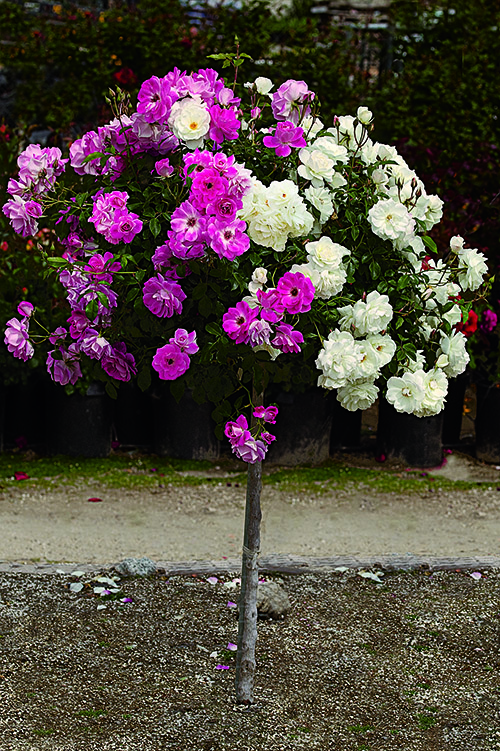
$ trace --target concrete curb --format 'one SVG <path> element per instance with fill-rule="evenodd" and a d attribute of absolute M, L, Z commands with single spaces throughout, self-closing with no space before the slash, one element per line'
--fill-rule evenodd
<path fill-rule="evenodd" d="M 500 557 L 489 556 L 439 557 L 409 554 L 403 555 L 397 554 L 372 557 L 338 556 L 316 558 L 278 554 L 262 555 L 259 560 L 260 571 L 295 574 L 319 573 L 331 571 L 339 567 L 346 567 L 350 569 L 361 569 L 378 568 L 390 571 L 402 570 L 407 571 L 422 569 L 435 571 L 442 570 L 466 570 L 500 568 Z M 169 575 L 210 575 L 220 573 L 238 573 L 241 568 L 241 560 L 236 558 L 217 561 L 198 561 L 194 560 L 181 562 L 163 561 L 156 562 L 157 572 Z M 117 563 L 90 564 L 10 562 L 0 561 L 0 573 L 47 574 L 70 574 L 76 570 L 92 573 L 112 570 Z"/>

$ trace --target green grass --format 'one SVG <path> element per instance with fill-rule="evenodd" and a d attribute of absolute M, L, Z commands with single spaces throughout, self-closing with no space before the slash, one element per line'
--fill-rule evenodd
<path fill-rule="evenodd" d="M 88 482 L 90 493 L 94 484 L 110 488 L 156 488 L 169 485 L 180 486 L 222 482 L 243 486 L 246 480 L 246 469 L 244 463 L 224 458 L 217 462 L 178 460 L 134 453 L 128 454 L 117 454 L 105 459 L 75 458 L 63 456 L 47 457 L 30 457 L 20 452 L 0 453 L 0 488 L 13 487 L 31 487 L 51 489 Z M 337 461 L 330 460 L 319 466 L 284 467 L 280 468 L 264 466 L 264 484 L 285 491 L 301 491 L 318 494 L 343 489 L 361 488 L 365 492 L 413 494 L 432 489 L 467 490 L 478 486 L 478 482 L 454 481 L 443 478 L 433 478 L 427 472 L 398 470 L 388 466 L 372 469 L 347 466 Z M 14 472 L 26 472 L 30 478 L 23 480 L 15 480 Z M 495 487 L 495 483 L 479 483 L 483 489 Z M 219 470 L 230 472 L 230 477 L 224 477 Z"/>

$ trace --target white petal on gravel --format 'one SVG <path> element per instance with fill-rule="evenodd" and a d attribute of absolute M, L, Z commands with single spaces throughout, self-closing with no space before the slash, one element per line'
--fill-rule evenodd
<path fill-rule="evenodd" d="M 216 651 L 212 652 L 209 656 L 212 658 L 216 658 L 218 657 L 218 653 L 219 652 Z"/>
<path fill-rule="evenodd" d="M 341 566 L 334 568 L 334 571 L 341 573 L 343 573 L 349 570 L 348 567 L 344 566 Z"/>
<path fill-rule="evenodd" d="M 107 609 L 107 606 L 103 604 L 101 604 L 97 606 L 97 610 L 100 610 Z"/>
<path fill-rule="evenodd" d="M 86 576 L 87 572 L 78 570 L 77 571 L 73 571 L 70 575 L 76 577 L 81 577 Z"/>
<path fill-rule="evenodd" d="M 377 583 L 383 583 L 382 581 L 377 574 L 371 572 L 367 572 L 361 571 L 363 572 L 358 572 L 358 575 L 363 578 L 369 579 L 374 581 Z"/>
<path fill-rule="evenodd" d="M 104 587 L 93 587 L 93 592 L 96 594 L 102 594 L 107 589 Z"/>
<path fill-rule="evenodd" d="M 224 582 L 223 586 L 228 589 L 236 589 L 238 585 L 233 581 L 227 581 L 229 582 Z"/>
<path fill-rule="evenodd" d="M 84 587 L 83 583 L 78 582 L 74 582 L 76 583 L 71 583 L 69 588 L 71 592 L 77 593 L 81 591 Z"/>

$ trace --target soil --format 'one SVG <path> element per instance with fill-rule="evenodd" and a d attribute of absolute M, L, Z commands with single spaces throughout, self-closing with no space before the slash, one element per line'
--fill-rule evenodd
<path fill-rule="evenodd" d="M 0 574 L 0 751 L 188 751 L 192 749 L 210 751 L 314 749 L 322 751 L 490 751 L 500 748 L 500 659 L 497 651 L 500 632 L 500 571 L 466 572 L 371 572 L 380 583 L 353 570 L 284 577 L 292 608 L 283 620 L 259 622 L 255 704 L 249 708 L 234 704 L 234 652 L 227 647 L 236 641 L 237 619 L 232 604 L 238 597 L 231 575 L 216 578 L 158 576 L 144 580 L 130 579 L 117 582 L 120 592 L 107 599 L 96 592 L 89 576 Z M 70 591 L 69 584 L 85 584 L 79 593 Z"/>
<path fill-rule="evenodd" d="M 421 568 L 413 571 L 335 567 L 329 571 L 280 576 L 291 600 L 291 611 L 281 620 L 260 620 L 254 705 L 247 708 L 234 703 L 235 655 L 231 645 L 237 641 L 238 569 L 176 576 L 163 573 L 144 579 L 132 578 L 98 581 L 98 576 L 119 577 L 108 564 L 129 556 L 148 556 L 160 562 L 239 558 L 245 489 L 233 486 L 221 471 L 220 484 L 164 488 L 157 492 L 107 489 L 98 484 L 53 491 L 14 487 L 0 497 L 1 560 L 8 561 L 68 561 L 94 564 L 93 568 L 55 564 L 50 574 L 0 570 L 0 751 L 280 751 L 310 749 L 325 751 L 500 751 L 500 569 L 484 567 L 442 571 Z M 492 483 L 500 470 L 458 455 L 435 472 L 475 482 L 467 491 L 440 490 L 407 496 L 388 493 L 373 494 L 362 487 L 289 495 L 266 485 L 263 496 L 264 526 L 262 552 L 303 556 L 417 554 L 441 557 L 498 556 L 500 533 L 500 493 Z M 351 459 L 358 467 L 371 460 L 358 456 Z"/>

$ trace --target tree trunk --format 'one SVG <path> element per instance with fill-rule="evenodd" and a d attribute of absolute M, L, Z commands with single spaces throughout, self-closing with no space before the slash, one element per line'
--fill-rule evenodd
<path fill-rule="evenodd" d="M 255 648 L 257 637 L 257 605 L 258 569 L 258 557 L 260 545 L 260 527 L 261 517 L 260 498 L 262 482 L 262 462 L 248 465 L 244 539 L 242 557 L 241 592 L 239 606 L 238 648 L 236 666 L 236 699 L 239 704 L 253 704 L 253 691 L 255 668 Z"/>
<path fill-rule="evenodd" d="M 256 664 L 255 659 L 255 649 L 257 638 L 257 592 L 259 575 L 258 570 L 258 557 L 260 550 L 260 525 L 262 516 L 260 502 L 262 483 L 262 461 L 254 464 L 248 464 L 244 535 L 242 557 L 241 590 L 239 605 L 238 646 L 236 660 L 236 671 L 235 682 L 237 703 L 251 705 L 254 700 L 253 693 Z M 263 393 L 257 394 L 254 388 L 253 399 L 255 407 L 263 404 Z"/>

